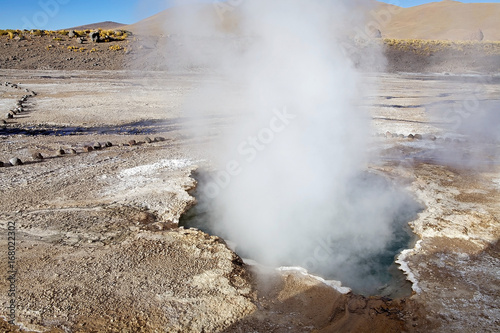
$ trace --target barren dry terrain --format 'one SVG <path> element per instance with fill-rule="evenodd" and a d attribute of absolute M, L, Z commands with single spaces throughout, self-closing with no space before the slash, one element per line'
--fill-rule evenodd
<path fill-rule="evenodd" d="M 25 110 L 3 125 L 0 158 L 7 166 L 0 169 L 2 194 L 1 228 L 6 234 L 9 223 L 16 223 L 16 323 L 27 330 L 114 331 L 237 331 L 253 326 L 255 330 L 296 331 L 349 327 L 357 330 L 400 331 L 415 310 L 404 302 L 342 294 L 320 281 L 294 271 L 283 272 L 247 266 L 219 239 L 194 230 L 183 230 L 176 227 L 179 217 L 196 200 L 186 192 L 196 185 L 191 173 L 197 166 L 207 164 L 202 153 L 207 139 L 190 137 L 184 129 L 191 121 L 180 113 L 181 98 L 200 79 L 196 74 L 175 76 L 159 72 L 143 73 L 140 78 L 131 72 L 41 71 L 2 71 L 2 81 L 16 82 L 17 88 L 2 85 L 2 107 L 6 109 L 29 91 L 37 93 L 22 106 Z M 7 302 L 8 280 L 1 280 L 2 302 Z M 18 157 L 24 165 L 8 166 L 8 160 Z M 214 129 L 227 122 L 214 118 Z M 2 238 L 2 248 L 7 248 L 7 238 Z M 7 260 L 2 260 L 3 271 L 7 271 Z M 17 331 L 4 323 L 5 330 Z"/>
<path fill-rule="evenodd" d="M 178 227 L 181 216 L 198 203 L 196 195 L 200 170 L 214 170 L 214 141 L 236 120 L 223 99 L 201 121 L 185 110 L 192 92 L 202 86 L 228 87 L 224 99 L 237 98 L 241 87 L 231 86 L 202 67 L 194 67 L 182 52 L 177 52 L 184 42 L 177 35 L 152 30 L 173 12 L 166 11 L 144 21 L 122 40 L 98 43 L 54 32 L 33 33 L 25 31 L 0 36 L 0 266 L 3 274 L 0 285 L 0 330 L 4 332 L 432 332 L 496 332 L 500 324 L 500 258 L 499 240 L 500 198 L 499 141 L 500 121 L 496 114 L 500 93 L 500 51 L 498 42 L 477 41 L 422 41 L 408 35 L 408 9 L 392 17 L 394 26 L 369 42 L 383 47 L 387 63 L 369 68 L 370 73 L 362 73 L 366 86 L 379 88 L 358 102 L 371 118 L 368 171 L 386 179 L 393 186 L 407 191 L 423 209 L 412 221 L 407 221 L 416 241 L 394 259 L 402 273 L 398 286 L 383 286 L 378 296 L 362 296 L 349 289 L 350 281 L 325 280 L 297 267 L 268 267 L 236 254 L 232 242 L 194 228 Z M 411 10 L 420 14 L 460 6 L 452 0 Z M 198 44 L 200 54 L 211 49 L 213 40 L 208 37 Z M 484 36 L 494 36 L 496 21 L 490 21 Z M 354 62 L 364 69 L 363 49 Z M 233 29 L 235 21 L 223 22 L 221 29 Z M 468 24 L 465 31 L 451 31 L 456 37 L 470 31 Z M 479 6 L 482 11 L 498 7 Z M 378 11 L 390 8 L 380 4 Z"/>
<path fill-rule="evenodd" d="M 1 85 L 0 90 L 4 113 L 26 94 L 31 95 L 23 105 L 24 110 L 2 125 L 0 158 L 7 166 L 0 169 L 1 205 L 0 228 L 6 236 L 9 224 L 16 223 L 16 327 L 3 322 L 3 330 L 15 332 L 21 329 L 84 332 L 158 331 L 223 332 L 257 331 L 378 332 L 456 332 L 471 331 L 494 332 L 499 323 L 498 292 L 498 184 L 497 143 L 487 142 L 489 156 L 478 155 L 473 158 L 493 161 L 484 168 L 467 168 L 438 158 L 443 150 L 456 150 L 468 155 L 475 150 L 465 139 L 447 138 L 441 124 L 429 115 L 428 109 L 437 104 L 460 103 L 464 93 L 478 84 L 462 77 L 395 75 L 371 76 L 369 80 L 379 80 L 383 89 L 366 102 L 374 119 L 374 155 L 379 156 L 370 168 L 409 189 L 426 208 L 411 225 L 420 240 L 414 248 L 404 252 L 398 259 L 413 286 L 413 296 L 394 300 L 343 293 L 321 281 L 295 270 L 282 271 L 246 264 L 217 237 L 194 230 L 177 229 L 179 216 L 196 201 L 188 192 L 197 185 L 190 173 L 200 166 L 210 165 L 205 150 L 212 137 L 193 137 L 188 130 L 192 120 L 181 112 L 183 97 L 204 78 L 197 73 L 173 74 L 157 72 L 22 71 L 2 70 L 0 81 L 14 83 L 17 87 Z M 485 82 L 481 100 L 498 95 L 500 85 L 496 80 Z M 218 116 L 210 120 L 211 134 L 231 122 L 230 118 Z M 9 284 L 4 278 L 0 286 L 0 301 L 7 305 Z M 17 156 L 25 165 L 9 166 L 7 162 Z M 423 135 L 422 140 L 407 138 L 410 133 Z M 7 237 L 2 237 L 0 246 L 7 249 Z M 8 270 L 5 257 L 1 262 L 3 272 Z M 3 321 L 9 314 L 2 309 Z"/>

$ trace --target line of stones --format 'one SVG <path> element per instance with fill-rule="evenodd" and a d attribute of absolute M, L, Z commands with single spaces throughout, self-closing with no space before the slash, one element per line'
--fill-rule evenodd
<path fill-rule="evenodd" d="M 104 143 L 96 142 L 91 145 L 85 145 L 83 148 L 83 152 L 86 153 L 107 148 L 114 147 L 113 143 L 108 141 Z M 146 143 L 150 144 L 153 143 L 166 141 L 165 137 L 156 137 L 153 139 L 146 137 L 144 142 L 138 142 L 135 140 L 129 140 L 128 143 L 121 144 L 118 146 L 134 146 L 138 145 L 142 143 Z M 10 159 L 8 163 L 0 162 L 0 167 L 17 166 L 23 165 L 25 164 L 22 160 L 17 157 Z M 56 151 L 56 156 L 60 157 L 67 155 L 76 155 L 79 153 L 73 148 L 66 150 L 62 148 Z M 43 156 L 40 152 L 36 152 L 32 154 L 32 161 L 39 161 L 51 156 Z"/>
<path fill-rule="evenodd" d="M 25 105 L 24 105 L 28 100 L 28 99 L 37 95 L 37 93 L 28 89 L 24 89 L 25 92 L 30 94 L 28 94 L 24 95 L 21 99 L 18 100 L 16 106 L 12 109 L 5 115 L 6 119 L 12 119 L 17 115 L 25 111 Z M 24 88 L 19 86 L 19 84 L 14 84 L 9 82 L 5 82 L 4 81 L 3 86 L 9 87 L 20 90 Z M 6 120 L 2 119 L 0 124 L 7 124 Z"/>
<path fill-rule="evenodd" d="M 383 133 L 379 133 L 375 135 L 376 137 L 389 138 L 397 138 L 401 139 L 420 140 L 439 141 L 443 141 L 447 143 L 462 143 L 465 142 L 459 139 L 452 139 L 448 137 L 444 138 L 434 136 L 436 135 L 428 134 L 430 135 L 415 134 L 403 135 L 405 134 L 392 133 L 388 131 L 389 132 Z"/>

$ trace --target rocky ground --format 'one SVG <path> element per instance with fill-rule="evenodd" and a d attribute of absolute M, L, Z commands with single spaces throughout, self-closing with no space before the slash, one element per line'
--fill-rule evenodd
<path fill-rule="evenodd" d="M 461 102 L 465 91 L 474 91 L 478 81 L 463 82 L 457 78 L 425 76 L 384 75 L 369 78 L 380 80 L 383 88 L 367 102 L 374 120 L 376 139 L 372 149 L 376 158 L 370 167 L 410 190 L 426 208 L 411 225 L 420 240 L 415 247 L 403 253 L 398 259 L 413 285 L 413 296 L 395 300 L 379 297 L 365 297 L 348 293 L 296 270 L 281 270 L 246 264 L 217 237 L 175 227 L 179 218 L 196 200 L 187 193 L 197 185 L 191 174 L 197 167 L 207 165 L 204 153 L 211 136 L 195 137 L 186 130 L 193 121 L 182 109 L 183 98 L 203 77 L 195 73 L 177 75 L 160 72 L 104 71 L 1 70 L 0 81 L 13 83 L 0 86 L 1 114 L 6 122 L 0 130 L 0 159 L 6 166 L 0 169 L 0 185 L 2 196 L 0 203 L 0 248 L 7 249 L 8 223 L 16 225 L 16 326 L 8 325 L 8 312 L 2 308 L 0 326 L 6 332 L 30 331 L 113 332 L 248 332 L 456 332 L 471 331 L 494 332 L 499 323 L 498 293 L 499 181 L 495 142 L 481 143 L 486 149 L 475 155 L 479 143 L 467 141 L 463 136 L 449 136 L 428 112 L 432 106 Z M 479 99 L 489 99 L 498 94 L 499 85 L 494 80 L 484 84 Z M 0 285 L 0 303 L 8 304 L 9 281 L 2 278 Z M 211 134 L 230 120 L 214 116 L 209 123 Z M 6 115 L 26 95 L 21 110 L 9 119 Z M 440 159 L 443 151 L 457 151 L 458 159 Z M 0 262 L 3 272 L 9 270 L 6 250 Z M 24 165 L 11 166 L 7 162 L 17 156 Z M 489 161 L 488 165 L 462 162 Z M 423 135 L 410 138 L 409 133 Z"/>
<path fill-rule="evenodd" d="M 7 110 L 26 94 L 31 95 L 22 105 L 23 111 L 16 114 L 2 128 L 0 159 L 6 163 L 0 171 L 2 193 L 1 228 L 6 236 L 9 223 L 16 223 L 16 327 L 2 323 L 5 331 L 29 330 L 121 332 L 126 331 L 239 332 L 252 328 L 256 331 L 325 331 L 350 329 L 360 331 L 400 332 L 418 309 L 410 300 L 390 300 L 341 293 L 320 281 L 296 271 L 283 272 L 245 265 L 221 240 L 198 231 L 175 228 L 179 217 L 195 201 L 187 192 L 196 185 L 190 173 L 205 162 L 201 154 L 204 144 L 183 129 L 191 120 L 181 115 L 182 97 L 200 78 L 195 75 L 165 76 L 161 73 L 145 73 L 140 79 L 128 72 L 2 71 L 2 80 L 17 83 L 1 87 L 2 107 Z M 4 278 L 0 285 L 2 303 L 7 304 L 9 282 Z M 16 156 L 24 165 L 12 166 L 7 162 Z M 1 260 L 2 271 L 7 271 L 8 260 Z M 7 238 L 2 236 L 1 247 L 7 249 Z"/>

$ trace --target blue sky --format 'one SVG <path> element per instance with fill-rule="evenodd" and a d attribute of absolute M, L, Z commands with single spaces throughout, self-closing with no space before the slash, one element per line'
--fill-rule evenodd
<path fill-rule="evenodd" d="M 49 0 L 0 0 L 0 29 L 40 29 L 55 30 L 104 21 L 113 21 L 128 24 L 134 23 L 152 15 L 172 5 L 173 0 Z M 386 0 L 386 2 L 405 7 L 420 5 L 432 1 L 418 0 Z M 475 3 L 486 2 L 500 2 L 500 0 L 465 0 L 461 2 L 471 2 Z M 217 0 L 202 0 L 206 2 L 219 1 Z"/>
<path fill-rule="evenodd" d="M 393 4 L 397 5 L 401 7 L 411 7 L 420 5 L 432 2 L 438 2 L 441 0 L 431 0 L 433 1 L 425 0 L 377 0 L 379 1 Z M 457 1 L 465 3 L 500 3 L 500 0 L 457 0 Z"/>

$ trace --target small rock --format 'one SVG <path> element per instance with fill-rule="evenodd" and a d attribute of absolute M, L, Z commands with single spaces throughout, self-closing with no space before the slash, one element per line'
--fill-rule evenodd
<path fill-rule="evenodd" d="M 74 155 L 78 154 L 77 153 L 75 149 L 70 149 L 70 154 Z"/>
<path fill-rule="evenodd" d="M 154 141 L 157 142 L 161 142 L 166 141 L 166 139 L 162 137 L 155 137 Z"/>
<path fill-rule="evenodd" d="M 413 134 L 409 134 L 408 137 L 409 139 L 413 140 L 414 139 L 414 135 Z"/>
<path fill-rule="evenodd" d="M 137 144 L 136 140 L 131 140 L 128 142 L 129 146 L 133 146 Z"/>
<path fill-rule="evenodd" d="M 94 142 L 93 148 L 96 150 L 98 150 L 102 148 L 102 147 L 101 143 L 97 142 L 95 144 Z"/>
<path fill-rule="evenodd" d="M 12 166 L 16 166 L 23 165 L 23 163 L 20 159 L 16 157 L 17 158 L 13 158 L 9 160 L 9 161 Z"/>
<path fill-rule="evenodd" d="M 33 160 L 42 160 L 43 158 L 42 154 L 40 153 L 33 153 L 32 156 Z"/>
<path fill-rule="evenodd" d="M 386 138 L 388 138 L 392 137 L 392 133 L 388 131 L 387 131 L 385 135 Z"/>
<path fill-rule="evenodd" d="M 135 217 L 135 218 L 139 223 L 144 224 L 148 224 L 152 223 L 156 221 L 156 217 L 154 214 L 147 212 L 139 212 Z"/>
<path fill-rule="evenodd" d="M 378 29 L 371 29 L 370 34 L 372 38 L 382 38 L 382 34 L 380 30 Z"/>
<path fill-rule="evenodd" d="M 416 134 L 415 133 L 414 138 L 418 140 L 422 140 L 423 138 L 421 134 Z"/>
<path fill-rule="evenodd" d="M 0 122 L 0 123 L 5 125 L 6 124 L 8 123 L 6 121 L 2 119 Z"/>
<path fill-rule="evenodd" d="M 401 134 L 397 137 L 404 139 L 405 137 L 405 135 L 403 134 Z"/>
<path fill-rule="evenodd" d="M 105 146 L 107 147 L 111 147 L 114 145 L 112 143 L 108 141 L 108 142 L 105 143 Z"/>
<path fill-rule="evenodd" d="M 65 155 L 65 153 L 64 148 L 63 150 L 62 148 L 58 150 L 57 155 L 60 156 Z"/>
<path fill-rule="evenodd" d="M 152 143 L 152 139 L 148 137 L 146 137 L 145 140 L 146 143 Z"/>
<path fill-rule="evenodd" d="M 14 114 L 10 112 L 6 115 L 7 119 L 13 119 L 14 118 Z"/>
<path fill-rule="evenodd" d="M 4 167 L 4 162 L 0 161 L 0 167 Z"/>
<path fill-rule="evenodd" d="M 76 34 L 74 30 L 71 30 L 70 32 L 69 30 L 68 37 L 72 38 L 76 36 Z"/>
<path fill-rule="evenodd" d="M 89 152 L 93 151 L 93 147 L 89 146 L 86 146 L 83 148 L 84 152 Z"/>
<path fill-rule="evenodd" d="M 363 314 L 364 312 L 363 310 L 366 308 L 367 304 L 367 302 L 365 298 L 360 296 L 357 296 L 349 301 L 348 304 L 348 308 L 349 312 Z"/>

